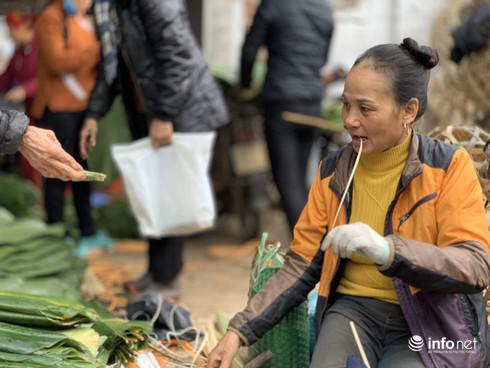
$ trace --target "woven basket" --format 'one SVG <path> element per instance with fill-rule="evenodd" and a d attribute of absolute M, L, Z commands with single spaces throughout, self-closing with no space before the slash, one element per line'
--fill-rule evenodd
<path fill-rule="evenodd" d="M 490 157 L 490 134 L 477 126 L 449 126 L 444 129 L 438 127 L 428 134 L 431 137 L 436 138 L 446 143 L 456 145 L 465 148 L 471 156 L 473 161 L 474 166 L 478 174 L 479 181 L 483 191 L 485 203 L 490 200 L 490 167 L 489 163 Z"/>
<path fill-rule="evenodd" d="M 271 360 L 263 366 L 267 368 L 283 368 L 287 367 L 302 368 L 307 368 L 310 362 L 309 329 L 308 310 L 306 301 L 291 311 L 271 330 L 261 339 L 256 343 L 252 345 L 250 350 L 252 358 L 267 350 L 271 351 L 273 355 Z M 267 243 L 267 234 L 263 233 L 253 262 L 249 293 L 249 299 L 256 294 L 262 289 L 270 278 L 277 273 L 284 263 L 284 257 L 279 251 L 280 244 Z"/>
<path fill-rule="evenodd" d="M 476 6 L 482 3 L 482 0 L 449 0 L 441 12 L 433 21 L 431 45 L 438 50 L 440 61 L 439 65 L 432 74 L 429 89 L 429 95 L 427 112 L 422 119 L 419 129 L 426 133 L 437 127 L 445 128 L 450 125 L 456 126 L 482 124 L 490 117 L 490 99 L 488 98 L 490 91 L 490 46 L 486 47 L 480 51 L 464 57 L 458 65 L 449 59 L 450 51 L 454 43 L 451 34 L 452 30 L 460 25 L 462 19 Z"/>

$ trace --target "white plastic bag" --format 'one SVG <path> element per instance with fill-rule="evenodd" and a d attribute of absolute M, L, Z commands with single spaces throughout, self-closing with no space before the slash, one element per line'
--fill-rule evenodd
<path fill-rule="evenodd" d="M 212 188 L 208 172 L 216 132 L 204 133 L 174 133 L 171 145 L 156 149 L 152 148 L 149 137 L 128 144 L 112 146 L 112 153 L 115 161 L 121 171 L 129 201 L 138 223 L 140 232 L 144 237 L 159 238 L 164 236 L 187 235 L 198 232 L 213 226 L 216 215 L 215 205 Z"/>

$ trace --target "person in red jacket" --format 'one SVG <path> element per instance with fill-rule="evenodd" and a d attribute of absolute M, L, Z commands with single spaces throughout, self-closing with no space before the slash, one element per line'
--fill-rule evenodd
<path fill-rule="evenodd" d="M 34 40 L 34 26 L 35 14 L 31 12 L 22 12 L 18 10 L 12 10 L 7 13 L 6 20 L 10 35 L 16 46 L 15 50 L 4 73 L 0 75 L 0 93 L 4 94 L 3 99 L 10 107 L 14 107 L 20 109 L 24 109 L 28 116 L 31 117 L 31 109 L 34 98 L 38 88 L 37 73 L 37 63 L 38 59 L 37 46 Z M 41 177 L 37 171 L 33 168 L 23 156 L 20 156 L 19 162 L 23 176 L 33 182 L 37 187 L 41 187 L 42 183 Z"/>
<path fill-rule="evenodd" d="M 28 114 L 38 87 L 37 78 L 37 47 L 34 41 L 34 23 L 35 17 L 34 13 L 23 13 L 18 10 L 12 10 L 7 15 L 6 19 L 9 29 L 10 35 L 16 46 L 14 53 L 4 73 L 0 75 L 0 92 L 5 94 L 4 99 L 9 103 L 15 105 L 25 104 L 25 109 Z"/>

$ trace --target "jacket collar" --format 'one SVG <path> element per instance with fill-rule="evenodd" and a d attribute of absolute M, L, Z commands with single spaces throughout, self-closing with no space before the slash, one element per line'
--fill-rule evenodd
<path fill-rule="evenodd" d="M 401 188 L 404 189 L 414 177 L 418 176 L 422 171 L 422 165 L 419 156 L 419 150 L 420 140 L 419 135 L 414 133 L 412 139 L 411 145 L 410 147 L 406 165 L 402 172 L 401 179 Z"/>
<path fill-rule="evenodd" d="M 357 156 L 357 154 L 350 144 L 343 148 L 337 161 L 335 171 L 331 181 L 330 182 L 330 188 L 339 196 L 345 191 L 346 186 Z M 404 189 L 414 177 L 418 176 L 422 172 L 422 168 L 418 153 L 419 149 L 420 139 L 417 134 L 413 134 L 412 140 L 410 146 L 407 162 L 402 172 L 400 180 L 401 185 L 400 190 Z"/>

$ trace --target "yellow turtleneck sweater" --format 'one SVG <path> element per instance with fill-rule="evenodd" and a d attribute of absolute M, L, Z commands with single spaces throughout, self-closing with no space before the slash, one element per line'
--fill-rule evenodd
<path fill-rule="evenodd" d="M 361 222 L 366 223 L 384 237 L 384 224 L 388 208 L 395 195 L 398 183 L 402 172 L 407 160 L 412 135 L 408 135 L 406 139 L 399 145 L 380 153 L 361 154 L 359 165 L 354 176 L 352 205 L 350 223 Z M 347 260 L 337 292 L 348 295 L 370 297 L 393 303 L 399 303 L 394 287 L 392 279 L 381 274 L 375 265 L 363 257 L 355 255 L 352 259 Z"/>

